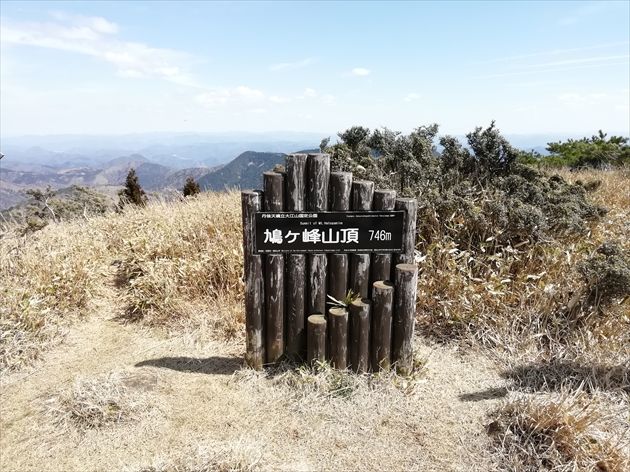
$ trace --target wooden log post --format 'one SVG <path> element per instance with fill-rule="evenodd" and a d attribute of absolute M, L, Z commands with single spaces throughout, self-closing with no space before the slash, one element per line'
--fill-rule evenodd
<path fill-rule="evenodd" d="M 348 291 L 349 267 L 349 259 L 347 254 L 330 254 L 328 260 L 329 265 L 328 270 L 328 294 L 339 301 L 343 301 Z M 333 172 L 330 177 L 329 192 L 329 206 L 331 211 L 349 211 L 351 207 L 352 173 L 346 172 Z M 348 334 L 345 338 L 349 339 Z"/>
<path fill-rule="evenodd" d="M 404 210 L 405 214 L 403 232 L 403 251 L 395 256 L 396 265 L 401 264 L 415 264 L 416 223 L 417 213 L 417 200 L 412 198 L 396 198 L 395 210 Z"/>
<path fill-rule="evenodd" d="M 286 354 L 293 359 L 306 358 L 306 339 L 305 290 L 306 258 L 305 254 L 290 254 L 285 256 L 286 274 Z M 291 154 L 286 157 L 286 187 L 285 210 L 291 212 L 302 212 L 305 208 L 306 163 L 307 154 Z"/>
<path fill-rule="evenodd" d="M 243 233 L 245 291 L 246 337 L 246 351 L 245 360 L 248 366 L 257 370 L 262 369 L 265 359 L 264 318 L 264 298 L 263 267 L 262 256 L 254 254 L 255 228 L 255 213 L 261 211 L 263 197 L 261 191 L 243 191 L 241 194 Z"/>
<path fill-rule="evenodd" d="M 348 312 L 345 308 L 336 307 L 330 309 L 328 319 L 330 346 L 330 357 L 332 366 L 338 369 L 344 370 L 347 366 L 348 336 Z"/>
<path fill-rule="evenodd" d="M 317 313 L 309 316 L 307 320 L 307 362 L 311 364 L 316 361 L 325 361 L 326 343 L 326 328 L 327 322 L 322 313 Z"/>
<path fill-rule="evenodd" d="M 330 176 L 330 156 L 326 154 L 309 154 L 307 158 L 306 210 L 315 212 L 328 211 L 328 188 Z M 326 297 L 327 291 L 326 282 L 327 258 L 326 254 L 309 254 L 307 272 L 308 289 L 307 294 L 307 314 L 320 313 L 324 314 L 326 310 Z"/>
<path fill-rule="evenodd" d="M 370 266 L 370 254 L 352 254 L 350 260 L 350 286 L 354 293 L 363 298 L 367 298 L 369 294 Z M 353 211 L 368 211 L 372 209 L 372 203 L 374 192 L 374 182 L 358 180 L 352 183 L 352 196 L 351 207 Z"/>
<path fill-rule="evenodd" d="M 326 305 L 326 285 L 327 263 L 327 258 L 326 254 L 309 254 L 308 260 L 309 264 L 307 269 L 308 283 L 308 288 L 307 303 L 306 307 L 308 315 L 315 313 L 325 313 Z"/>
<path fill-rule="evenodd" d="M 265 265 L 265 301 L 266 323 L 266 357 L 267 363 L 277 362 L 284 353 L 284 306 L 285 302 L 284 291 L 284 256 L 280 254 L 271 254 L 266 256 Z M 265 211 L 283 211 L 284 191 L 284 176 L 276 172 L 265 172 L 263 176 L 264 190 L 264 205 Z"/>
<path fill-rule="evenodd" d="M 373 288 L 373 282 L 382 281 L 392 280 L 392 254 L 373 254 L 371 264 L 371 281 L 370 288 Z M 395 209 L 396 195 L 396 190 L 377 190 L 374 192 L 373 205 L 373 210 L 378 211 L 391 211 Z"/>
<path fill-rule="evenodd" d="M 329 258 L 329 291 L 330 295 L 338 300 L 343 300 L 347 294 L 348 286 L 348 256 L 345 254 L 332 254 Z M 347 172 L 333 172 L 330 177 L 330 211 L 346 211 L 350 210 L 350 199 L 352 184 L 352 174 Z"/>
<path fill-rule="evenodd" d="M 410 375 L 413 369 L 413 336 L 415 319 L 418 273 L 417 265 L 413 264 L 398 264 L 395 269 L 395 302 L 393 320 L 392 361 L 399 373 L 403 375 Z"/>
<path fill-rule="evenodd" d="M 351 368 L 357 372 L 368 372 L 370 363 L 369 356 L 370 324 L 371 301 L 367 299 L 357 299 L 351 303 L 349 307 L 351 342 L 350 362 Z"/>
<path fill-rule="evenodd" d="M 372 332 L 371 365 L 373 371 L 388 370 L 391 365 L 391 343 L 392 321 L 394 294 L 394 283 L 387 281 L 377 281 L 373 283 L 372 296 Z"/>

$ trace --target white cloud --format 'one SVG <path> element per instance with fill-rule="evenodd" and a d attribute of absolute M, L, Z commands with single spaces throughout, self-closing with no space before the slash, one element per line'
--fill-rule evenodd
<path fill-rule="evenodd" d="M 421 98 L 421 95 L 417 93 L 413 92 L 412 93 L 408 93 L 404 98 L 405 103 L 406 102 L 409 102 L 417 100 Z"/>
<path fill-rule="evenodd" d="M 194 78 L 185 70 L 185 66 L 191 59 L 189 55 L 172 49 L 154 48 L 142 43 L 117 40 L 118 26 L 104 18 L 73 15 L 58 12 L 51 14 L 55 22 L 19 22 L 3 21 L 0 25 L 1 32 L 0 39 L 3 45 L 19 45 L 61 50 L 91 56 L 112 64 L 116 68 L 118 76 L 131 78 L 152 77 L 159 78 L 182 85 L 194 87 L 198 86 Z"/>
<path fill-rule="evenodd" d="M 291 98 L 282 96 L 272 95 L 273 96 L 269 96 L 269 101 L 273 103 L 280 104 L 287 103 L 291 102 Z"/>
<path fill-rule="evenodd" d="M 314 89 L 310 88 L 306 88 L 303 93 L 304 97 L 313 98 L 317 96 L 317 92 Z"/>
<path fill-rule="evenodd" d="M 286 62 L 273 64 L 269 66 L 269 70 L 273 71 L 292 70 L 307 67 L 315 62 L 315 58 L 305 58 L 305 59 L 293 62 Z"/>
<path fill-rule="evenodd" d="M 266 98 L 264 93 L 262 91 L 244 86 L 239 86 L 232 88 L 222 88 L 210 89 L 197 95 L 195 99 L 198 103 L 208 108 L 212 108 L 229 103 L 239 102 L 244 103 L 252 103 L 261 102 Z"/>
<path fill-rule="evenodd" d="M 578 93 L 573 92 L 569 93 L 565 93 L 561 94 L 557 97 L 560 102 L 570 107 L 578 107 L 598 105 L 603 104 L 610 97 L 605 93 Z"/>
<path fill-rule="evenodd" d="M 334 95 L 330 94 L 326 94 L 322 96 L 322 103 L 324 103 L 326 105 L 335 105 L 336 103 L 336 98 Z"/>
<path fill-rule="evenodd" d="M 351 74 L 355 76 L 366 76 L 370 75 L 371 71 L 368 69 L 360 67 L 357 67 L 352 69 Z"/>

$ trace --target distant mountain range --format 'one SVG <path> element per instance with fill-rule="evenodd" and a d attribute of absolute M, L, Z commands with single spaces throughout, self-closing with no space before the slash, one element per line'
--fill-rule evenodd
<path fill-rule="evenodd" d="M 1 139 L 1 152 L 6 155 L 0 162 L 0 209 L 5 209 L 24 201 L 26 189 L 51 187 L 59 189 L 75 185 L 98 188 L 108 194 L 115 194 L 115 189 L 122 185 L 130 168 L 135 168 L 141 184 L 147 191 L 156 192 L 182 188 L 187 177 L 194 177 L 203 189 L 220 190 L 231 188 L 259 188 L 262 184 L 262 172 L 284 162 L 285 153 L 301 150 L 315 150 L 324 134 L 304 133 L 150 133 L 119 136 L 27 136 Z M 546 153 L 545 143 L 568 138 L 564 136 L 539 135 L 515 135 L 507 137 L 516 147 Z M 466 142 L 465 137 L 459 137 L 461 142 Z"/>
<path fill-rule="evenodd" d="M 153 162 L 139 154 L 119 157 L 100 164 L 96 167 L 72 167 L 66 168 L 52 167 L 39 164 L 25 164 L 13 163 L 5 158 L 0 164 L 0 211 L 18 204 L 26 199 L 25 190 L 33 188 L 45 188 L 49 186 L 55 189 L 60 189 L 72 186 L 95 187 L 112 194 L 112 187 L 119 187 L 123 185 L 130 168 L 135 169 L 142 187 L 149 192 L 159 192 L 169 190 L 181 190 L 187 177 L 193 177 L 204 190 L 221 190 L 233 188 L 253 188 L 262 186 L 262 172 L 272 169 L 275 165 L 284 163 L 285 154 L 278 153 L 245 151 L 226 165 L 211 167 L 205 166 L 176 169 Z"/>

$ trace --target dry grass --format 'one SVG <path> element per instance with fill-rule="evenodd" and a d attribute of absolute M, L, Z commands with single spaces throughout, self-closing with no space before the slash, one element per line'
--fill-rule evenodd
<path fill-rule="evenodd" d="M 450 342 L 457 338 L 465 344 L 479 344 L 492 348 L 512 369 L 524 364 L 555 362 L 564 367 L 558 374 L 566 375 L 568 366 L 575 365 L 574 375 L 582 373 L 588 376 L 592 384 L 606 386 L 606 378 L 590 375 L 613 370 L 622 373 L 623 381 L 616 386 L 628 390 L 628 372 L 630 356 L 630 313 L 627 296 L 617 298 L 607 305 L 593 306 L 588 303 L 589 288 L 579 271 L 579 264 L 588 258 L 606 241 L 615 241 L 628 252 L 630 247 L 630 198 L 627 188 L 630 177 L 626 169 L 612 172 L 596 172 L 565 173 L 565 179 L 587 181 L 599 179 L 602 183 L 593 194 L 594 200 L 610 209 L 604 221 L 592 227 L 587 237 L 552 241 L 531 245 L 497 247 L 493 237 L 487 238 L 485 252 L 475 253 L 446 242 L 425 247 L 422 255 L 418 310 L 421 331 L 438 339 Z"/>
<path fill-rule="evenodd" d="M 611 402 L 604 402 L 598 397 L 593 397 L 577 390 L 572 392 L 564 391 L 554 395 L 523 397 L 507 402 L 496 415 L 496 419 L 488 427 L 490 434 L 494 436 L 496 450 L 502 470 L 523 472 L 530 471 L 570 471 L 581 470 L 588 471 L 625 472 L 630 466 L 630 428 L 627 423 L 627 411 L 622 404 L 611 407 Z"/>
<path fill-rule="evenodd" d="M 113 372 L 108 374 L 94 377 L 80 377 L 75 380 L 71 388 L 61 391 L 46 402 L 46 410 L 54 419 L 55 424 L 62 429 L 73 427 L 79 430 L 96 429 L 124 422 L 132 421 L 139 418 L 151 408 L 145 393 L 129 387 L 129 381 L 134 379 L 126 372 Z"/>
<path fill-rule="evenodd" d="M 260 444 L 246 442 L 241 440 L 236 442 L 218 441 L 207 441 L 182 453 L 164 458 L 156 458 L 152 464 L 133 468 L 125 468 L 122 472 L 251 472 L 263 469 L 261 460 L 263 452 Z"/>
<path fill-rule="evenodd" d="M 355 394 L 372 394 L 376 396 L 389 396 L 393 392 L 405 394 L 412 394 L 418 384 L 424 377 L 426 360 L 416 356 L 412 376 L 402 376 L 397 374 L 394 369 L 371 374 L 360 374 L 347 370 L 334 369 L 328 362 L 319 362 L 312 366 L 283 363 L 261 372 L 249 369 L 240 370 L 234 375 L 237 382 L 256 382 L 263 378 L 271 379 L 273 386 L 287 391 L 289 396 L 299 402 L 317 399 L 341 398 L 350 400 Z"/>
<path fill-rule="evenodd" d="M 191 320 L 207 326 L 207 319 L 213 320 L 208 330 L 225 338 L 237 337 L 243 332 L 242 293 L 242 256 L 239 201 L 237 193 L 205 193 L 196 198 L 173 202 L 156 201 L 145 208 L 129 207 L 122 213 L 78 221 L 50 225 L 35 234 L 23 236 L 7 228 L 0 236 L 0 271 L 2 282 L 0 297 L 0 369 L 14 370 L 38 356 L 40 351 L 59 337 L 61 327 L 67 322 L 92 311 L 91 301 L 111 282 L 113 265 L 118 267 L 117 281 L 127 307 L 121 318 L 176 330 L 190 326 Z"/>
<path fill-rule="evenodd" d="M 592 301 L 591 289 L 578 267 L 592 256 L 603 243 L 614 240 L 624 251 L 630 251 L 630 171 L 619 171 L 564 173 L 565 180 L 601 181 L 591 195 L 596 202 L 610 209 L 603 221 L 590 227 L 587 236 L 514 245 L 497 245 L 497 237 L 489 234 L 482 251 L 472 251 L 444 239 L 421 248 L 418 315 L 418 332 L 453 347 L 478 347 L 492 353 L 503 367 L 504 375 L 524 397 L 508 402 L 498 417 L 501 463 L 509 470 L 589 470 L 622 470 L 627 459 L 622 453 L 630 432 L 619 426 L 623 408 L 630 409 L 630 300 L 622 292 L 605 303 Z M 70 322 L 93 311 L 93 300 L 104 297 L 116 279 L 122 303 L 118 319 L 157 328 L 178 336 L 192 332 L 192 338 L 209 337 L 241 341 L 243 329 L 240 207 L 238 193 L 206 194 L 185 201 L 155 202 L 142 209 L 128 208 L 122 213 L 82 221 L 53 224 L 26 238 L 6 230 L 0 237 L 0 369 L 16 370 L 57 340 Z M 387 439 L 400 432 L 399 443 L 390 441 L 389 447 L 405 455 L 410 434 L 425 427 L 405 420 L 427 405 L 420 402 L 426 378 L 405 379 L 393 375 L 359 376 L 321 366 L 319 370 L 283 368 L 259 374 L 245 369 L 232 382 L 240 396 L 256 399 L 254 414 L 272 404 L 271 412 L 295 423 L 302 414 L 314 421 L 347 422 L 327 431 L 338 445 L 352 446 L 346 439 L 354 427 L 379 432 Z M 56 418 L 62 423 L 97 432 L 101 426 L 133 417 L 124 406 L 138 398 L 117 381 L 100 377 L 79 383 L 58 396 Z M 249 470 L 267 464 L 257 447 L 241 456 L 235 442 L 204 443 L 202 452 L 176 454 L 139 465 L 145 470 L 191 471 L 208 470 Z M 443 426 L 444 437 L 450 439 L 455 424 Z M 272 435 L 273 418 L 267 415 L 265 426 Z M 436 419 L 445 416 L 444 409 L 434 411 Z M 346 449 L 343 464 L 353 464 Z M 488 399 L 501 393 L 492 386 Z M 450 380 L 441 376 L 431 381 L 446 383 Z M 318 457 L 332 468 L 334 460 Z M 318 441 L 329 439 L 319 430 Z M 458 413 L 467 416 L 468 407 Z"/>

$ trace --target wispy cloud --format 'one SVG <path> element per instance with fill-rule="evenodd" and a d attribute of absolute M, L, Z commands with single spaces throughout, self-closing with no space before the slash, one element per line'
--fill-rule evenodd
<path fill-rule="evenodd" d="M 535 64 L 531 64 L 520 66 L 526 68 L 558 67 L 562 66 L 571 65 L 593 63 L 608 62 L 612 62 L 622 60 L 626 60 L 630 59 L 630 55 L 616 55 L 612 56 L 602 56 L 583 58 L 575 59 L 571 59 L 549 62 Z"/>
<path fill-rule="evenodd" d="M 606 101 L 609 97 L 608 93 L 603 93 L 599 92 L 595 93 L 580 93 L 573 92 L 569 93 L 564 93 L 560 94 L 557 98 L 560 102 L 571 107 L 577 107 L 593 105 L 598 105 Z"/>
<path fill-rule="evenodd" d="M 412 93 L 408 93 L 404 98 L 403 100 L 406 102 L 409 102 L 417 100 L 421 98 L 421 95 L 417 93 L 413 92 Z"/>
<path fill-rule="evenodd" d="M 470 78 L 474 79 L 482 79 L 499 78 L 532 74 L 547 74 L 584 69 L 599 68 L 621 65 L 628 65 L 628 60 L 623 61 L 614 61 L 608 62 L 608 61 L 596 63 L 576 65 L 569 67 L 561 67 L 555 66 L 544 68 L 532 68 L 508 72 L 503 72 L 492 74 L 473 76 Z"/>
<path fill-rule="evenodd" d="M 369 69 L 361 67 L 356 67 L 351 70 L 351 75 L 356 76 L 362 77 L 365 76 L 369 76 L 371 72 Z"/>
<path fill-rule="evenodd" d="M 1 32 L 0 39 L 3 45 L 23 45 L 68 51 L 91 56 L 111 64 L 115 67 L 119 76 L 135 78 L 142 77 L 155 77 L 179 84 L 194 87 L 198 86 L 193 76 L 186 69 L 186 65 L 193 60 L 190 55 L 176 50 L 161 48 L 155 48 L 143 43 L 126 41 L 117 38 L 119 27 L 105 18 L 73 15 L 58 12 L 51 15 L 54 21 L 44 22 L 13 22 L 9 20 L 2 20 L 0 27 Z"/>
<path fill-rule="evenodd" d="M 616 42 L 606 43 L 582 47 L 570 48 L 559 48 L 542 51 L 538 51 L 531 53 L 508 56 L 475 62 L 477 64 L 488 64 L 492 63 L 517 61 L 521 59 L 527 59 L 539 57 L 553 56 L 570 54 L 571 53 L 582 52 L 600 49 L 605 49 L 616 48 L 620 46 L 625 46 L 627 51 L 628 44 L 630 46 L 630 41 L 620 41 Z"/>
<path fill-rule="evenodd" d="M 214 108 L 220 105 L 237 102 L 248 103 L 250 104 L 264 101 L 267 98 L 262 91 L 244 86 L 240 86 L 232 88 L 221 88 L 211 89 L 197 95 L 195 98 L 198 103 L 208 108 Z"/>
<path fill-rule="evenodd" d="M 314 58 L 309 57 L 304 59 L 292 62 L 285 62 L 273 64 L 269 66 L 269 71 L 274 71 L 291 70 L 303 68 L 309 66 L 315 62 Z"/>
<path fill-rule="evenodd" d="M 598 1 L 596 2 L 590 2 L 582 4 L 582 5 L 569 14 L 558 19 L 558 24 L 562 26 L 574 25 L 584 20 L 586 20 L 593 15 L 601 12 L 609 8 L 613 2 Z"/>

